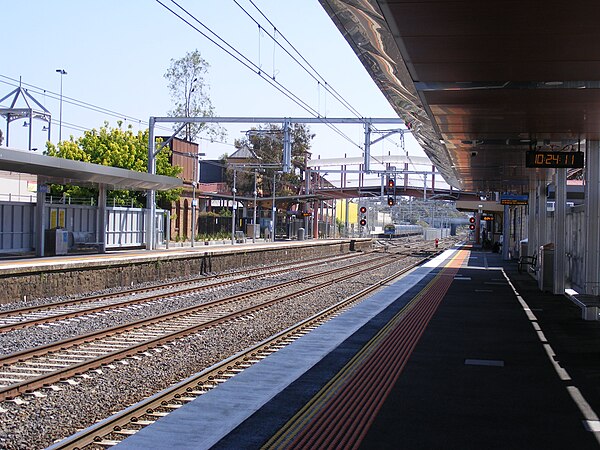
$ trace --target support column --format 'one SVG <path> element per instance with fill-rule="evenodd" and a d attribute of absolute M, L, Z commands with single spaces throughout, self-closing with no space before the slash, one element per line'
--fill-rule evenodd
<path fill-rule="evenodd" d="M 105 184 L 100 184 L 99 187 L 98 205 L 97 228 L 97 241 L 99 244 L 99 253 L 106 253 L 106 212 L 107 192 L 107 188 Z"/>
<path fill-rule="evenodd" d="M 510 242 L 510 225 L 511 221 L 510 212 L 510 205 L 504 205 L 503 220 L 503 229 L 502 256 L 503 260 L 509 260 Z"/>
<path fill-rule="evenodd" d="M 38 181 L 36 199 L 35 218 L 36 256 L 40 257 L 44 257 L 45 235 L 45 217 L 44 213 L 45 205 L 45 199 L 48 188 L 44 180 L 38 176 Z"/>
<path fill-rule="evenodd" d="M 600 141 L 586 141 L 586 159 L 585 163 L 586 169 L 585 204 L 585 252 L 584 269 L 585 273 L 584 284 L 585 294 L 600 295 L 600 266 L 598 250 L 600 241 Z"/>
<path fill-rule="evenodd" d="M 538 207 L 537 194 L 537 184 L 534 180 L 530 180 L 529 190 L 528 219 L 528 246 L 527 255 L 521 255 L 524 256 L 533 256 L 537 254 L 538 239 L 537 238 L 537 211 Z"/>
<path fill-rule="evenodd" d="M 147 250 L 152 250 L 156 247 L 154 246 L 155 226 L 155 190 L 147 190 L 146 206 L 145 237 Z M 148 174 L 156 174 L 155 149 L 155 139 L 154 130 L 155 118 L 150 116 L 149 121 L 149 136 L 148 159 Z"/>
<path fill-rule="evenodd" d="M 370 156 L 371 134 L 371 125 L 368 121 L 364 123 L 365 130 L 364 153 L 364 171 L 368 173 L 370 170 Z"/>
<path fill-rule="evenodd" d="M 538 228 L 537 233 L 537 244 L 536 253 L 539 247 L 547 243 L 546 227 L 547 205 L 547 197 L 546 184 L 544 180 L 538 180 L 538 211 L 537 224 Z"/>
<path fill-rule="evenodd" d="M 566 168 L 556 169 L 555 180 L 556 193 L 555 198 L 554 225 L 554 235 L 553 239 L 554 245 L 554 265 L 553 294 L 564 294 L 565 286 L 566 260 L 565 239 L 566 217 Z"/>
<path fill-rule="evenodd" d="M 283 124 L 284 137 L 283 148 L 283 172 L 290 173 L 291 169 L 291 155 L 292 151 L 291 130 L 291 124 L 290 120 L 286 118 Z"/>

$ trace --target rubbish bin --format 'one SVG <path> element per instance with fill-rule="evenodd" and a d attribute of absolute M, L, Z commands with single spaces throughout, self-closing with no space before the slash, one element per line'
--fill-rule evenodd
<path fill-rule="evenodd" d="M 520 241 L 519 256 L 520 257 L 530 256 L 528 254 L 528 239 L 524 239 Z"/>
<path fill-rule="evenodd" d="M 538 274 L 538 286 L 541 291 L 553 292 L 554 262 L 554 243 L 549 243 L 539 247 L 537 262 L 539 267 Z"/>
<path fill-rule="evenodd" d="M 297 240 L 299 240 L 300 241 L 305 240 L 305 229 L 303 228 L 298 228 L 297 233 Z"/>
<path fill-rule="evenodd" d="M 56 228 L 45 231 L 45 255 L 49 256 L 62 255 L 66 255 L 68 252 L 69 242 L 68 235 L 68 231 L 63 229 Z"/>

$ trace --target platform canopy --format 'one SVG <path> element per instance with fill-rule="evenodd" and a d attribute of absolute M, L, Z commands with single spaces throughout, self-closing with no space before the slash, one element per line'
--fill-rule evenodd
<path fill-rule="evenodd" d="M 529 149 L 576 151 L 587 140 L 600 140 L 600 29 L 598 22 L 600 7 L 598 2 L 579 0 L 570 3 L 521 1 L 496 2 L 477 0 L 449 1 L 399 0 L 319 0 L 322 5 L 397 113 L 409 127 L 427 155 L 449 184 L 464 191 L 526 191 L 533 179 L 547 179 L 555 170 L 526 168 L 525 155 Z"/>
<path fill-rule="evenodd" d="M 113 167 L 38 154 L 34 152 L 18 150 L 0 147 L 0 170 L 22 173 L 26 173 L 43 176 L 46 182 L 59 184 L 98 185 L 103 184 L 110 188 L 134 190 L 167 190 L 183 186 L 182 179 L 167 176 L 155 175 Z"/>

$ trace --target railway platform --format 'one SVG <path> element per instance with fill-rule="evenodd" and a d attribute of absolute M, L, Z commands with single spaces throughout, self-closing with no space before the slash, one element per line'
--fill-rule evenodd
<path fill-rule="evenodd" d="M 92 291 L 99 291 L 110 288 L 121 288 L 142 283 L 215 272 L 233 270 L 250 266 L 268 265 L 281 262 L 371 249 L 371 239 L 327 239 L 296 241 L 254 242 L 249 241 L 233 245 L 228 240 L 219 245 L 174 246 L 152 250 L 137 249 L 113 251 L 102 254 L 93 253 L 35 258 L 5 258 L 0 260 L 0 304 L 32 299 L 66 295 L 77 295 Z"/>
<path fill-rule="evenodd" d="M 541 292 L 531 277 L 517 272 L 516 262 L 502 260 L 499 255 L 459 246 L 432 260 L 348 311 L 120 443 L 117 448 L 130 449 L 169 448 L 193 449 L 316 448 L 415 449 L 598 448 L 600 441 L 600 383 L 600 331 L 598 323 L 582 321 L 578 308 L 564 297 Z"/>

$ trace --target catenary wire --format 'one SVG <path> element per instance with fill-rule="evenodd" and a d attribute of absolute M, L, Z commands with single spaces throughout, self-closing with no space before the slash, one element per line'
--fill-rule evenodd
<path fill-rule="evenodd" d="M 280 83 L 272 78 L 264 76 L 261 70 L 257 65 L 228 43 L 174 0 L 169 0 L 191 18 L 214 36 L 215 40 L 209 36 L 162 2 L 161 0 L 155 1 L 207 39 L 247 68 L 269 83 L 276 89 L 314 117 L 320 118 L 322 122 L 353 145 L 359 148 L 363 148 L 348 136 L 332 124 L 328 123 L 326 118 L 322 118 L 317 111 Z M 225 45 L 233 50 L 231 51 L 224 47 Z M 220 44 L 215 39 L 221 41 L 223 45 Z M 235 52 L 239 57 L 232 53 Z"/>
<path fill-rule="evenodd" d="M 96 105 L 63 95 L 63 102 L 99 113 L 104 114 L 136 124 L 148 126 L 148 121 L 144 120 L 125 114 L 121 113 Z M 42 88 L 10 77 L 5 75 L 0 74 L 0 78 L 4 78 L 11 81 L 0 80 L 0 82 L 12 86 L 17 87 L 21 84 L 27 86 L 29 90 L 36 94 L 43 95 L 55 100 L 60 100 L 60 94 Z M 200 137 L 201 140 L 218 143 L 234 147 L 234 144 L 229 143 L 208 138 Z M 70 128 L 80 131 L 87 131 L 91 129 L 80 125 L 71 124 Z M 166 131 L 172 132 L 171 128 L 157 125 L 156 128 Z M 63 121 L 63 124 L 67 123 Z"/>
<path fill-rule="evenodd" d="M 249 18 L 255 22 L 258 26 L 262 28 L 269 37 L 284 51 L 318 83 L 324 86 L 326 91 L 330 93 L 344 106 L 358 118 L 363 118 L 359 111 L 355 108 L 324 79 L 324 78 L 283 34 L 253 1 L 249 0 L 252 5 L 273 28 L 300 58 L 312 71 L 312 73 L 296 58 L 283 46 L 278 41 L 276 36 L 269 34 L 260 24 L 244 7 L 239 4 L 237 0 L 233 0 L 235 4 L 247 14 Z"/>

